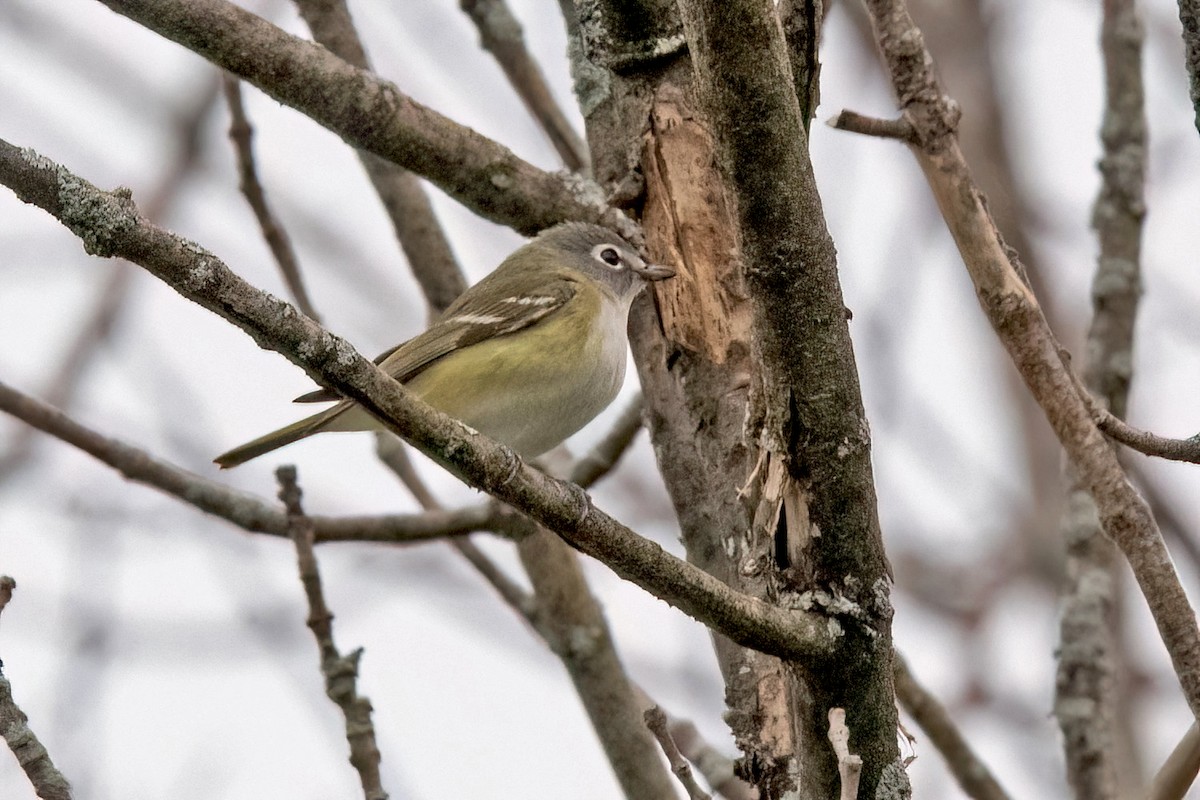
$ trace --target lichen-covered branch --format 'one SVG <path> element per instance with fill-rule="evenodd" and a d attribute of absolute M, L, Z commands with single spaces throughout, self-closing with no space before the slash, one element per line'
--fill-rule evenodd
<path fill-rule="evenodd" d="M 837 760 L 825 743 L 829 708 L 843 708 L 853 723 L 851 749 L 864 760 L 861 782 L 865 794 L 873 794 L 885 769 L 899 760 L 891 672 L 889 577 L 877 516 L 868 432 L 831 237 L 827 231 L 807 149 L 807 139 L 782 31 L 771 0 L 688 0 L 680 6 L 699 97 L 713 135 L 716 153 L 736 210 L 742 265 L 752 310 L 752 373 L 749 429 L 757 463 L 749 480 L 760 502 L 752 525 L 777 539 L 773 554 L 784 586 L 794 590 L 824 592 L 842 597 L 856 608 L 856 622 L 833 670 L 801 662 L 791 665 L 805 686 L 795 711 L 802 744 L 797 750 L 801 797 L 829 797 L 840 782 Z"/>
<path fill-rule="evenodd" d="M 1144 213 L 1144 180 L 1147 148 L 1141 63 L 1142 29 L 1133 0 L 1106 0 L 1100 40 L 1105 69 L 1106 103 L 1100 130 L 1104 153 L 1100 163 L 1102 182 L 1093 217 L 1101 248 L 1092 287 L 1093 317 L 1088 336 L 1083 379 L 1085 390 L 1098 397 L 1112 418 L 1124 417 L 1132 374 L 1134 328 L 1141 289 L 1140 248 Z M 1068 778 L 1077 797 L 1101 800 L 1122 796 L 1118 765 L 1123 749 L 1118 734 L 1121 724 L 1118 687 L 1120 665 L 1116 626 L 1116 605 L 1120 599 L 1115 545 L 1103 535 L 1093 499 L 1075 474 L 1062 529 L 1067 543 L 1067 581 L 1061 618 L 1055 710 L 1063 736 Z"/>
<path fill-rule="evenodd" d="M 467 286 L 465 275 L 457 261 L 425 190 L 417 176 L 389 161 L 363 149 L 357 149 L 359 158 L 388 216 L 413 273 L 432 308 L 437 312 L 444 310 Z M 296 0 L 296 6 L 308 25 L 316 41 L 353 66 L 369 71 L 370 65 L 344 0 Z"/>
<path fill-rule="evenodd" d="M 54 764 L 48 752 L 28 725 L 28 718 L 13 699 L 11 684 L 3 673 L 0 661 L 0 736 L 8 746 L 40 800 L 71 800 L 73 794 L 70 785 Z M 9 576 L 0 574 L 0 612 L 8 604 L 17 583 Z"/>
<path fill-rule="evenodd" d="M 578 219 L 621 225 L 620 214 L 606 212 L 603 195 L 586 181 L 543 172 L 522 160 L 506 148 L 416 102 L 373 73 L 347 63 L 323 47 L 288 34 L 268 22 L 224 0 L 100 0 L 115 11 L 188 48 L 332 130 L 354 146 L 379 155 L 426 178 L 475 213 L 529 235 L 563 220 Z"/>
<path fill-rule="evenodd" d="M 1019 263 L 1005 247 L 965 163 L 955 137 L 956 106 L 943 94 L 922 38 L 901 0 L 865 0 L 901 109 L 917 131 L 918 146 L 911 148 L 924 172 L 974 284 L 982 308 L 1095 501 L 1103 529 L 1120 547 L 1131 567 L 1159 629 L 1192 712 L 1200 716 L 1200 636 L 1195 617 L 1150 510 L 1127 479 L 1106 439 L 1096 426 L 1036 300 L 1020 272 Z"/>
<path fill-rule="evenodd" d="M 737 593 L 710 575 L 674 557 L 594 507 L 584 491 L 522 463 L 508 448 L 489 440 L 416 399 L 352 347 L 282 301 L 247 284 L 211 253 L 199 246 L 151 224 L 139 216 L 127 189 L 105 193 L 46 158 L 0 140 L 0 180 L 23 200 L 45 209 L 79 237 L 90 254 L 132 260 L 188 298 L 240 327 L 263 347 L 283 354 L 318 381 L 362 405 L 394 431 L 472 485 L 516 507 L 629 580 L 742 645 L 785 657 L 814 658 L 829 655 L 839 640 L 841 627 L 826 615 L 769 604 Z"/>
<path fill-rule="evenodd" d="M 1200 133 L 1200 0 L 1178 0 L 1179 13 L 1185 50 L 1185 64 L 1188 75 L 1190 96 L 1195 110 L 1195 126 Z"/>

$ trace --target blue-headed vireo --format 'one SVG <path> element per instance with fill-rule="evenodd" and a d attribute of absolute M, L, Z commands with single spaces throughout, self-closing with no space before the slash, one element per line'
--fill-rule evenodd
<path fill-rule="evenodd" d="M 627 357 L 627 318 L 631 303 L 646 282 L 673 276 L 672 268 L 645 263 L 630 244 L 607 228 L 573 221 L 550 228 L 508 256 L 495 271 L 464 292 L 427 331 L 380 355 L 377 364 L 430 405 L 531 458 L 550 450 L 588 423 L 614 399 L 623 382 Z M 320 432 L 378 430 L 385 426 L 351 400 L 342 400 L 330 408 L 226 452 L 213 461 L 223 468 L 233 467 L 295 441 Z M 297 398 L 297 403 L 338 400 L 331 390 L 319 390 Z"/>

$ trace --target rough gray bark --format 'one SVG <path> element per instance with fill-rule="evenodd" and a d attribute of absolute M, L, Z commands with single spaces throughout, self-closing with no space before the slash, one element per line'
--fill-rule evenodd
<path fill-rule="evenodd" d="M 755 260 L 742 260 L 740 235 L 777 221 L 745 196 L 749 188 L 720 173 L 713 131 L 696 107 L 693 64 L 679 37 L 681 22 L 672 3 L 580 2 L 573 48 L 576 85 L 588 126 L 596 180 L 619 195 L 627 186 L 645 185 L 642 220 L 652 257 L 677 265 L 680 274 L 635 313 L 632 332 L 657 458 L 676 507 L 689 560 L 739 590 L 778 604 L 842 600 L 859 612 L 846 661 L 788 662 L 745 650 L 719 637 L 715 644 L 727 688 L 728 720 L 743 754 L 740 772 L 767 796 L 827 797 L 838 778 L 826 733 L 829 704 L 847 705 L 854 749 L 868 760 L 863 791 L 874 791 L 883 770 L 895 764 L 895 713 L 891 690 L 886 567 L 879 541 L 861 408 L 832 255 L 808 169 L 770 183 L 769 196 L 788 185 L 792 199 L 811 204 L 783 234 L 806 248 L 803 258 L 786 257 L 771 268 L 764 238 L 751 238 Z M 799 112 L 786 59 L 766 82 L 789 105 L 795 125 L 768 134 L 768 147 L 797 148 L 789 164 L 807 163 Z M 795 547 L 793 569 L 780 533 L 812 533 L 812 522 L 822 526 L 822 556 Z M 799 360 L 789 342 L 807 342 L 832 352 Z M 831 389 L 827 381 L 837 382 L 831 403 L 807 403 L 801 417 L 794 406 Z M 839 420 L 832 428 L 815 422 L 836 407 Z M 761 19 L 775 19 L 765 4 L 755 8 Z M 655 21 L 649 30 L 634 25 L 633 18 Z M 806 473 L 802 484 L 790 473 L 790 466 Z M 838 445 L 849 442 L 849 453 L 838 455 Z M 748 419 L 756 425 L 747 439 Z"/>
<path fill-rule="evenodd" d="M 1200 716 L 1200 628 L 1150 509 L 1131 484 L 1096 423 L 1096 419 L 1030 289 L 1015 254 L 1005 248 L 978 189 L 971 177 L 956 138 L 957 107 L 943 92 L 921 35 L 900 0 L 864 0 L 903 115 L 899 124 L 928 181 L 962 257 L 983 310 L 1095 501 L 1103 529 L 1127 558 L 1169 654 L 1190 709 Z"/>
<path fill-rule="evenodd" d="M 863 758 L 862 789 L 872 795 L 885 769 L 898 762 L 891 662 L 889 576 L 877 519 L 868 432 L 833 251 L 807 153 L 807 139 L 782 33 L 769 0 L 683 2 L 684 25 L 697 72 L 698 91 L 714 132 L 719 159 L 736 202 L 743 266 L 753 310 L 751 428 L 757 463 L 769 475 L 762 492 L 771 513 L 755 520 L 776 534 L 776 562 L 786 570 L 780 589 L 823 594 L 853 610 L 856 622 L 847 627 L 848 638 L 831 663 L 794 662 L 804 691 L 800 712 L 802 796 L 828 796 L 838 774 L 831 753 L 815 746 L 814 738 L 824 733 L 829 708 L 844 707 L 851 732 L 851 751 Z"/>
<path fill-rule="evenodd" d="M 735 588 L 762 599 L 770 596 L 767 571 L 757 568 L 770 562 L 771 534 L 751 527 L 751 504 L 737 492 L 753 472 L 752 454 L 744 439 L 750 372 L 749 309 L 737 262 L 733 220 L 714 161 L 711 136 L 697 118 L 691 94 L 692 63 L 681 50 L 638 62 L 628 54 L 668 50 L 654 43 L 682 42 L 682 27 L 673 2 L 642 2 L 626 16 L 627 3 L 579 3 L 579 23 L 572 45 L 576 90 L 585 115 L 596 180 L 617 193 L 630 186 L 645 186 L 642 221 L 652 258 L 676 265 L 678 276 L 634 308 L 631 337 L 645 397 L 647 421 L 661 471 L 674 503 L 689 561 Z M 781 660 L 747 650 L 719 635 L 714 640 L 726 686 L 727 720 L 743 755 L 737 771 L 767 798 L 785 793 L 796 781 L 795 684 Z M 658 28 L 638 30 L 633 18 L 657 20 Z M 725 547 L 740 548 L 735 558 Z"/>
<path fill-rule="evenodd" d="M 547 173 L 526 162 L 501 145 L 406 97 L 396 86 L 346 62 L 323 47 L 290 35 L 264 20 L 224 0 L 102 0 L 111 9 L 188 48 L 332 130 L 354 146 L 387 159 L 426 178 L 475 213 L 530 235 L 569 218 L 620 224 L 617 213 L 606 214 L 603 200 L 586 180 Z"/>
<path fill-rule="evenodd" d="M 1180 20 L 1182 24 L 1185 49 L 1185 64 L 1189 78 L 1190 95 L 1195 111 L 1195 126 L 1200 133 L 1200 0 L 1178 0 Z"/>
<path fill-rule="evenodd" d="M 1088 334 L 1083 383 L 1116 417 L 1125 417 L 1132 374 L 1134 329 L 1141 292 L 1140 263 L 1147 144 L 1141 64 L 1143 32 L 1133 0 L 1109 0 L 1105 3 L 1101 39 L 1105 68 L 1106 104 L 1101 130 L 1104 154 L 1099 164 L 1103 179 L 1093 218 L 1101 247 L 1092 286 L 1093 318 Z M 1121 721 L 1120 660 L 1116 631 L 1121 573 L 1116 545 L 1104 536 L 1093 499 L 1075 475 L 1063 528 L 1068 554 L 1068 574 L 1063 606 L 1055 710 L 1063 734 L 1068 778 L 1078 798 L 1101 800 L 1134 794 L 1141 778 L 1137 771 L 1136 744 Z"/>

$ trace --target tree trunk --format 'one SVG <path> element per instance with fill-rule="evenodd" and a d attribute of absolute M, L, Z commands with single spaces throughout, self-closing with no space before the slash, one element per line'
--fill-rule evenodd
<path fill-rule="evenodd" d="M 867 432 L 832 248 L 813 183 L 805 134 L 777 17 L 768 2 L 742 9 L 774 43 L 776 56 L 766 86 L 778 92 L 779 117 L 790 121 L 775 132 L 762 120 L 747 163 L 773 151 L 786 152 L 794 175 L 748 187 L 725 155 L 740 144 L 715 122 L 723 112 L 710 91 L 731 76 L 707 82 L 695 63 L 697 22 L 689 18 L 687 39 L 674 2 L 580 2 L 572 43 L 575 84 L 587 124 L 596 180 L 618 195 L 644 183 L 641 215 L 650 255 L 679 269 L 676 279 L 659 285 L 634 311 L 631 329 L 656 456 L 674 502 L 689 560 L 743 592 L 784 605 L 814 603 L 843 624 L 846 645 L 829 663 L 785 663 L 716 638 L 716 652 L 727 686 L 728 720 L 743 755 L 739 771 L 767 797 L 836 797 L 839 778 L 836 761 L 826 736 L 830 708 L 846 708 L 853 752 L 865 758 L 861 796 L 872 796 L 884 770 L 898 771 L 895 706 L 892 698 L 889 584 L 878 529 Z M 797 214 L 784 226 L 754 217 L 792 176 L 799 204 L 816 213 Z M 744 194 L 749 188 L 768 194 L 763 203 Z"/>

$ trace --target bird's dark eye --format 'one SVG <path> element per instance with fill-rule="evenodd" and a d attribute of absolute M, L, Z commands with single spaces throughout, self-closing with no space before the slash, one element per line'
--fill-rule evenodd
<path fill-rule="evenodd" d="M 603 261 L 611 266 L 615 266 L 621 263 L 621 258 L 619 253 L 615 249 L 610 247 L 605 249 L 600 252 L 600 257 Z"/>

